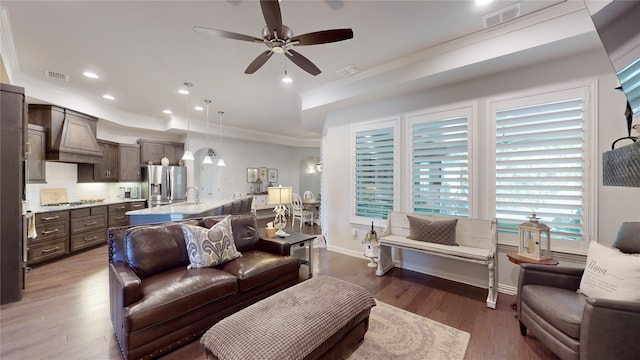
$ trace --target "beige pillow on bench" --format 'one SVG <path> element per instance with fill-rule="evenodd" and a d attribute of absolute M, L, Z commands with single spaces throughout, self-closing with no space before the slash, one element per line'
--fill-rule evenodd
<path fill-rule="evenodd" d="M 409 239 L 446 245 L 455 246 L 460 245 L 455 242 L 456 236 L 456 231 L 457 219 L 435 221 L 406 215 L 409 222 Z"/>

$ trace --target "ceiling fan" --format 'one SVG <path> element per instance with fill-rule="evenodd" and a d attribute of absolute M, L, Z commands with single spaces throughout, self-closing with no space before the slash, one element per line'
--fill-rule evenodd
<path fill-rule="evenodd" d="M 342 41 L 353 38 L 353 33 L 352 29 L 335 29 L 313 32 L 300 35 L 294 36 L 290 28 L 282 24 L 281 12 L 278 0 L 261 0 L 260 2 L 262 11 L 266 24 L 262 32 L 262 38 L 255 37 L 226 31 L 196 26 L 192 28 L 196 32 L 226 38 L 265 44 L 269 49 L 257 56 L 249 65 L 245 70 L 245 74 L 252 74 L 265 64 L 270 57 L 275 53 L 283 53 L 295 64 L 307 72 L 315 76 L 321 73 L 320 69 L 308 59 L 296 51 L 291 48 L 294 46 L 300 46 L 320 44 Z"/>

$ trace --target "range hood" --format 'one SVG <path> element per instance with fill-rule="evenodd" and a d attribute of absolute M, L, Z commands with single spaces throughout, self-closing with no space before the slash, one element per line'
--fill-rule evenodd
<path fill-rule="evenodd" d="M 103 154 L 97 142 L 96 135 L 97 118 L 67 109 L 51 105 L 45 105 L 29 104 L 29 123 L 43 126 L 46 130 L 47 135 L 46 150 L 46 161 L 53 161 L 75 163 L 84 163 L 95 164 L 103 162 Z"/>

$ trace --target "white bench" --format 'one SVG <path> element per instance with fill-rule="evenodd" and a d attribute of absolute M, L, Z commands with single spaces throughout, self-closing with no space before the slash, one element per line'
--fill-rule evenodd
<path fill-rule="evenodd" d="M 443 257 L 486 265 L 488 269 L 488 288 L 487 307 L 495 309 L 498 295 L 495 273 L 497 264 L 495 258 L 497 251 L 497 237 L 495 220 L 486 220 L 462 218 L 457 218 L 456 233 L 456 242 L 461 246 L 452 246 L 408 239 L 409 231 L 409 222 L 406 215 L 437 221 L 452 219 L 457 217 L 428 215 L 396 212 L 392 211 L 389 215 L 386 227 L 379 237 L 380 250 L 376 275 L 381 276 L 394 267 L 391 251 L 392 247 L 410 250 Z"/>

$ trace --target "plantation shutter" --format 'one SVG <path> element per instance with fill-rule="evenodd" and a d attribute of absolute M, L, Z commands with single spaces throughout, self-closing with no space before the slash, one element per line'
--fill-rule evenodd
<path fill-rule="evenodd" d="M 412 182 L 413 212 L 462 216 L 468 216 L 469 185 L 468 156 L 468 116 L 457 116 L 449 118 L 413 122 L 411 127 L 412 149 Z"/>
<path fill-rule="evenodd" d="M 395 127 L 391 126 L 372 129 L 355 131 L 355 215 L 359 217 L 386 219 L 389 210 L 394 210 L 394 187 Z"/>
<path fill-rule="evenodd" d="M 578 97 L 503 109 L 496 111 L 496 214 L 499 230 L 514 233 L 518 232 L 517 228 L 533 211 L 546 224 L 551 227 L 552 238 L 568 240 L 581 240 L 583 232 L 583 190 L 584 180 L 583 99 Z"/>

